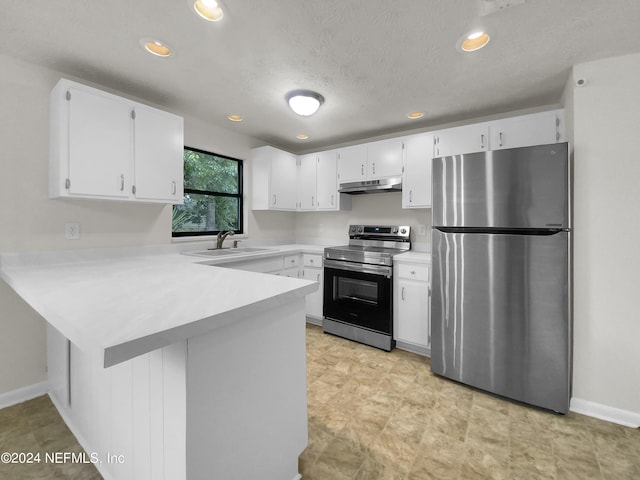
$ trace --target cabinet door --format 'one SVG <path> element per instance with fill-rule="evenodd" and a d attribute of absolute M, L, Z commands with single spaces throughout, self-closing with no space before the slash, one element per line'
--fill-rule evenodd
<path fill-rule="evenodd" d="M 555 111 L 542 114 L 529 115 L 492 122 L 490 126 L 491 132 L 491 150 L 537 145 L 552 144 L 560 141 L 560 137 L 559 128 L 560 120 Z"/>
<path fill-rule="evenodd" d="M 297 210 L 306 211 L 316 210 L 318 205 L 317 186 L 317 154 L 302 155 L 298 157 L 297 196 Z"/>
<path fill-rule="evenodd" d="M 431 166 L 433 154 L 433 136 L 429 134 L 417 134 L 405 138 L 405 169 L 403 174 L 402 203 L 403 208 L 426 208 L 431 206 Z"/>
<path fill-rule="evenodd" d="M 339 203 L 340 199 L 337 190 L 337 154 L 334 149 L 329 151 L 321 152 L 317 154 L 317 180 L 318 210 L 338 210 L 340 207 Z"/>
<path fill-rule="evenodd" d="M 183 121 L 181 117 L 146 106 L 137 105 L 135 109 L 134 132 L 134 147 L 135 195 L 136 199 L 155 200 L 179 204 L 183 202 L 183 154 L 184 150 L 183 131 Z"/>
<path fill-rule="evenodd" d="M 304 279 L 318 282 L 319 286 L 318 290 L 310 294 L 305 297 L 306 310 L 306 314 L 309 315 L 320 318 L 323 316 L 323 270 L 320 268 L 314 268 L 305 266 L 303 270 L 303 274 L 302 276 Z"/>
<path fill-rule="evenodd" d="M 397 329 L 395 335 L 396 340 L 428 348 L 429 344 L 428 287 L 427 283 L 409 280 L 399 279 L 397 284 L 398 292 L 398 314 Z"/>
<path fill-rule="evenodd" d="M 133 151 L 133 128 L 131 114 L 132 109 L 128 103 L 71 87 L 69 105 L 69 175 L 69 195 L 128 198 L 132 182 L 131 168 Z"/>
<path fill-rule="evenodd" d="M 365 144 L 343 148 L 338 150 L 338 162 L 337 166 L 338 174 L 338 182 L 341 183 L 364 180 L 366 178 L 367 156 L 367 149 Z"/>
<path fill-rule="evenodd" d="M 373 142 L 367 144 L 367 154 L 368 170 L 367 179 L 375 179 L 397 177 L 402 175 L 403 138 L 394 138 L 391 139 Z"/>
<path fill-rule="evenodd" d="M 289 210 L 296 210 L 296 203 L 297 190 L 296 183 L 297 177 L 296 156 L 282 150 L 272 149 L 271 153 L 270 172 L 270 205 L 272 209 Z"/>
<path fill-rule="evenodd" d="M 434 157 L 438 157 L 454 155 L 484 151 L 488 150 L 489 142 L 489 128 L 487 123 L 452 128 L 434 133 Z"/>

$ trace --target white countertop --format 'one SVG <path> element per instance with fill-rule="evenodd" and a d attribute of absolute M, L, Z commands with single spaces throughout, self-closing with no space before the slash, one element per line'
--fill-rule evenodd
<path fill-rule="evenodd" d="M 411 251 L 400 254 L 394 255 L 394 261 L 401 261 L 421 263 L 426 263 L 431 264 L 431 252 Z"/>
<path fill-rule="evenodd" d="M 139 355 L 245 318 L 249 315 L 315 291 L 318 287 L 317 282 L 218 267 L 211 265 L 299 252 L 321 253 L 324 247 L 305 245 L 270 246 L 273 251 L 213 259 L 181 254 L 176 246 L 123 249 L 100 249 L 83 251 L 22 254 L 3 254 L 0 258 L 0 275 L 22 298 L 54 327 L 81 349 L 98 351 L 103 354 L 105 368 Z"/>

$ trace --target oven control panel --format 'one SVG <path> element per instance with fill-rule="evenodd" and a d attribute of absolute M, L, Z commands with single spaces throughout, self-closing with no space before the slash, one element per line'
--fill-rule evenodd
<path fill-rule="evenodd" d="M 350 238 L 384 238 L 402 241 L 405 240 L 409 241 L 410 231 L 410 226 L 400 226 L 392 225 L 394 226 L 362 225 L 350 225 L 349 230 L 349 234 Z"/>

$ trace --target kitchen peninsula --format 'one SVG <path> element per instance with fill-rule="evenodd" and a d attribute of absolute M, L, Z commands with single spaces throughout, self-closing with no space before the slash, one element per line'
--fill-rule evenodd
<path fill-rule="evenodd" d="M 316 282 L 212 266 L 202 258 L 159 250 L 143 248 L 51 253 L 7 254 L 0 256 L 0 276 L 48 322 L 48 360 L 50 397 L 88 454 L 97 453 L 99 471 L 107 479 L 203 478 L 291 480 L 298 478 L 297 461 L 307 442 L 305 327 L 305 295 L 317 289 Z"/>

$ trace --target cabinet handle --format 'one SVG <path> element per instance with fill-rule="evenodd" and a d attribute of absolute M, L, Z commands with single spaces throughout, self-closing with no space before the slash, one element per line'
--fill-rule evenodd
<path fill-rule="evenodd" d="M 411 270 L 410 273 L 411 275 L 415 275 L 416 273 L 416 271 L 415 270 Z"/>
<path fill-rule="evenodd" d="M 334 196 L 332 193 L 331 198 L 331 205 L 334 206 Z"/>
<path fill-rule="evenodd" d="M 401 299 L 404 300 L 405 300 L 405 287 L 402 287 L 401 292 Z"/>
<path fill-rule="evenodd" d="M 177 191 L 177 185 L 175 181 L 172 181 L 172 195 L 175 195 Z"/>
<path fill-rule="evenodd" d="M 372 172 L 375 176 L 375 161 L 372 165 Z"/>
<path fill-rule="evenodd" d="M 499 132 L 499 146 L 502 147 L 503 145 L 503 132 Z"/>
<path fill-rule="evenodd" d="M 480 145 L 483 150 L 485 147 L 485 141 L 484 139 L 485 135 L 483 134 L 481 134 L 481 143 Z"/>
<path fill-rule="evenodd" d="M 124 176 L 122 173 L 120 177 L 121 182 L 120 187 L 120 191 L 124 191 Z"/>
<path fill-rule="evenodd" d="M 312 200 L 311 205 L 314 206 L 315 206 L 315 198 L 316 197 L 312 196 Z"/>
<path fill-rule="evenodd" d="M 409 193 L 409 203 L 412 203 L 412 190 L 410 190 Z"/>
<path fill-rule="evenodd" d="M 320 273 L 318 273 L 317 276 L 317 282 L 319 282 L 320 278 Z"/>
<path fill-rule="evenodd" d="M 310 264 L 311 263 L 314 263 L 314 260 L 313 259 L 309 259 Z"/>
<path fill-rule="evenodd" d="M 273 205 L 276 205 L 276 199 L 277 201 L 276 197 L 276 194 L 273 194 Z"/>
<path fill-rule="evenodd" d="M 361 164 L 361 175 L 364 176 L 364 166 L 365 165 Z"/>

